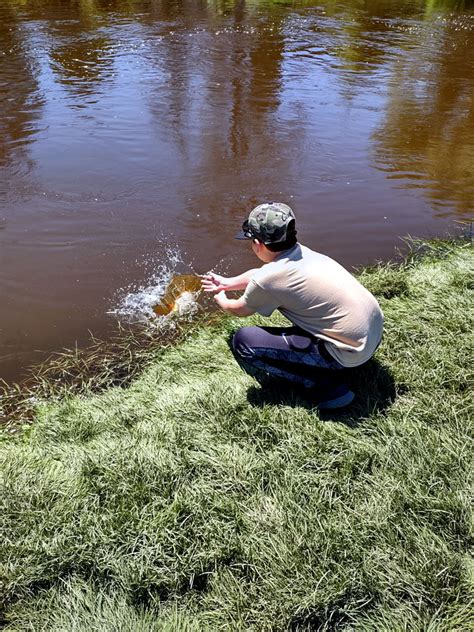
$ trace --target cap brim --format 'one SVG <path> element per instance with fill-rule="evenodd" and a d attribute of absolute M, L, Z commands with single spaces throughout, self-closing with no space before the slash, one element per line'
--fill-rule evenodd
<path fill-rule="evenodd" d="M 242 229 L 239 233 L 236 234 L 234 238 L 238 240 L 248 240 L 252 239 L 252 237 L 248 237 Z"/>

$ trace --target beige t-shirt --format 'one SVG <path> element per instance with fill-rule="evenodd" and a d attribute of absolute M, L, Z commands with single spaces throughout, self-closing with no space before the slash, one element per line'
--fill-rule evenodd
<path fill-rule="evenodd" d="M 383 325 L 383 314 L 374 296 L 355 279 L 345 268 L 329 257 L 298 244 L 293 248 L 282 253 L 273 261 L 260 267 L 253 276 L 243 296 L 248 307 L 264 316 L 270 316 L 276 308 L 295 325 L 325 341 L 328 352 L 341 364 L 346 367 L 357 366 L 367 361 L 374 353 L 381 340 Z"/>

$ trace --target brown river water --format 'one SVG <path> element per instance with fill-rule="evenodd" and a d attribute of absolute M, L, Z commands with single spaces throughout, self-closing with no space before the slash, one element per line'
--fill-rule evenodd
<path fill-rule="evenodd" d="M 159 298 L 171 274 L 210 271 L 235 274 L 255 264 L 246 243 L 232 240 L 244 217 L 256 203 L 272 200 L 287 202 L 295 209 L 301 241 L 350 267 L 393 257 L 404 235 L 424 237 L 446 234 L 472 215 L 474 198 L 474 8 L 471 2 L 440 0 L 247 1 L 241 0 L 0 0 L 0 378 L 17 380 L 28 365 L 65 346 L 85 344 L 89 331 L 106 337 L 118 319 L 140 318 Z"/>

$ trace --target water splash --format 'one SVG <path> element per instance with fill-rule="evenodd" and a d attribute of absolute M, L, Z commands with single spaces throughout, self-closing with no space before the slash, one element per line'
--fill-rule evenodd
<path fill-rule="evenodd" d="M 192 263 L 185 259 L 186 253 L 182 253 L 177 245 L 165 247 L 165 262 L 161 261 L 157 263 L 152 259 L 148 259 L 143 262 L 148 272 L 151 266 L 153 271 L 148 273 L 145 282 L 139 285 L 133 284 L 117 291 L 114 300 L 115 306 L 106 313 L 118 318 L 119 321 L 129 324 L 135 324 L 139 323 L 158 328 L 173 327 L 184 320 L 191 320 L 200 309 L 215 309 L 215 304 L 211 297 L 203 295 L 197 291 L 186 291 L 193 288 L 186 287 L 177 298 L 175 294 L 173 307 L 169 314 L 165 315 L 157 314 L 154 309 L 166 299 L 170 284 L 173 279 L 189 275 L 198 276 Z M 233 255 L 226 255 L 217 261 L 212 270 L 222 274 L 226 273 L 233 259 Z"/>
<path fill-rule="evenodd" d="M 107 312 L 107 313 L 117 317 L 120 321 L 131 324 L 136 323 L 143 323 L 158 327 L 175 323 L 177 319 L 190 318 L 198 311 L 197 292 L 184 292 L 175 302 L 175 307 L 169 315 L 157 315 L 152 308 L 158 305 L 164 296 L 171 280 L 177 275 L 185 271 L 194 274 L 192 266 L 184 261 L 181 251 L 176 247 L 170 247 L 165 250 L 165 261 L 153 266 L 155 269 L 143 284 L 129 286 L 118 291 L 115 298 L 117 306 Z M 150 261 L 146 261 L 147 265 L 150 266 Z"/>

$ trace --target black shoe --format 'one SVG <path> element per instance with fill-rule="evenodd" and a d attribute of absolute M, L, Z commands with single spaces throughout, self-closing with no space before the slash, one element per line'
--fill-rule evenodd
<path fill-rule="evenodd" d="M 355 396 L 353 392 L 345 385 L 341 385 L 336 387 L 330 391 L 323 394 L 319 392 L 315 395 L 313 389 L 308 389 L 308 398 L 315 402 L 315 403 L 320 410 L 338 409 L 349 405 L 353 400 Z"/>

